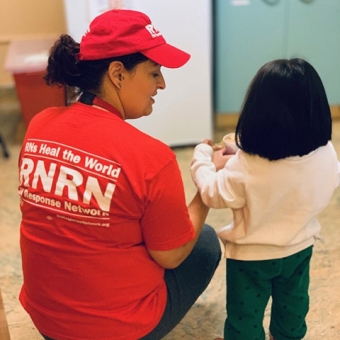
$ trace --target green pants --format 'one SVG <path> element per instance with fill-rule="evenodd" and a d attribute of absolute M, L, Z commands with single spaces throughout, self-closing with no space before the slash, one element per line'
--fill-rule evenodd
<path fill-rule="evenodd" d="M 244 261 L 227 259 L 227 316 L 224 329 L 224 340 L 265 340 L 265 332 L 263 324 L 264 313 L 270 297 L 272 297 L 270 332 L 276 340 L 301 340 L 305 335 L 307 330 L 305 318 L 309 308 L 309 297 L 308 293 L 309 281 L 309 269 L 313 246 L 286 258 L 260 261 Z"/>

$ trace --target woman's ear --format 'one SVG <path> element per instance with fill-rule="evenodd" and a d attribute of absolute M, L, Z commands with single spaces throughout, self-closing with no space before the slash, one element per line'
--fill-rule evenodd
<path fill-rule="evenodd" d="M 111 62 L 108 69 L 108 73 L 107 73 L 109 78 L 116 88 L 120 89 L 122 88 L 122 81 L 124 78 L 123 74 L 124 70 L 124 66 L 121 62 L 117 61 L 112 61 L 114 62 Z"/>

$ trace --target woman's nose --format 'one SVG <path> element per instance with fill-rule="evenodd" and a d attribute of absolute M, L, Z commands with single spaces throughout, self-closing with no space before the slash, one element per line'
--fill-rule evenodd
<path fill-rule="evenodd" d="M 164 78 L 162 73 L 158 79 L 158 85 L 157 83 L 158 88 L 164 90 L 166 87 L 165 79 Z"/>

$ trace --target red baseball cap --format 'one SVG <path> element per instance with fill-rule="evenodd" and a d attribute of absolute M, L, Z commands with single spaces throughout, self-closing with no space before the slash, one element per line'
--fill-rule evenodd
<path fill-rule="evenodd" d="M 177 68 L 183 66 L 190 58 L 189 54 L 167 43 L 160 32 L 153 26 L 149 17 L 142 12 L 125 9 L 115 9 L 105 12 L 98 16 L 91 22 L 87 31 L 83 36 L 80 43 L 80 51 L 78 55 L 78 60 L 96 60 L 127 55 L 139 52 L 151 60 L 165 67 L 172 68 Z"/>

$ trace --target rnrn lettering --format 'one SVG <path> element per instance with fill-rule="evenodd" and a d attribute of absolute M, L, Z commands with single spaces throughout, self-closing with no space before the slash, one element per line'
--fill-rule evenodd
<path fill-rule="evenodd" d="M 86 176 L 77 170 L 64 166 L 60 166 L 56 163 L 51 162 L 48 166 L 44 160 L 40 160 L 35 164 L 33 160 L 29 158 L 23 158 L 20 170 L 20 185 L 26 187 L 38 188 L 40 183 L 42 191 L 49 193 L 53 193 L 58 196 L 66 195 L 69 200 L 81 201 L 85 204 L 90 204 L 92 198 L 96 200 L 98 206 L 102 211 L 109 212 L 110 206 L 116 185 L 107 181 L 106 186 L 103 190 L 97 178 L 92 176 Z M 104 181 L 102 178 L 102 184 Z"/>

